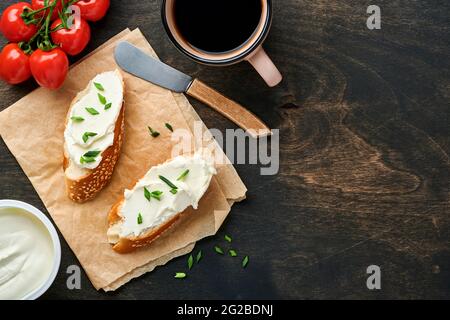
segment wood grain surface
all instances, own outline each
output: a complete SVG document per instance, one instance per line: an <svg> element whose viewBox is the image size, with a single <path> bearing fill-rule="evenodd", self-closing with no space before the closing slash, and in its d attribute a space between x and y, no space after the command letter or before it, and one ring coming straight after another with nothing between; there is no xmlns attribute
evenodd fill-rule
<svg viewBox="0 0 450 320"><path fill-rule="evenodd" d="M198 244L196 249L203 249L204 257L183 282L172 278L175 272L186 270L186 257L180 258L110 294L95 291L83 273L82 290L68 290L66 268L78 262L64 242L61 268L55 284L42 298L95 299L284 298L349 299L450 298L450 125L450 28L449 24L450 2L442 0L398 1L334 0L274 0L274 26L264 46L285 77L277 88L268 88L250 65L245 63L223 68L201 66L187 59L169 42L160 21L160 1L113 1L107 18L93 26L93 39L84 55L124 28L140 27L163 61L199 79L249 108L271 127L280 129L280 173L274 176L261 176L258 165L238 165L237 169L249 189L248 200L235 206L219 235ZM0 142L0 197L27 201L43 209L42 203L3 142ZM17 87L0 84L0 109L4 109L37 86L31 82ZM194 106L209 127L224 130L237 127L214 111L193 100ZM217 244L227 247L222 237L230 233L239 256L250 255L250 262L246 270L241 269L239 259L219 256L211 249ZM382 290L369 291L366 286L366 268L373 264L380 265L382 274ZM378 4L382 10L382 30L368 30L366 9L371 4ZM0 1L1 10L13 1Z"/></svg>

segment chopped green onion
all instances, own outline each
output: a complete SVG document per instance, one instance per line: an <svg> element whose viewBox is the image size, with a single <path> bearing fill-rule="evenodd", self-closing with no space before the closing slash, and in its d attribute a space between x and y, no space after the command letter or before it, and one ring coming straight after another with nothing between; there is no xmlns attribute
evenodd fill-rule
<svg viewBox="0 0 450 320"><path fill-rule="evenodd" d="M81 122L85 120L83 117L78 116L75 116L71 117L71 120L74 122Z"/></svg>
<svg viewBox="0 0 450 320"><path fill-rule="evenodd" d="M150 196L153 198L154 198L159 201L161 200L161 195L164 193L161 191L158 190L151 192Z"/></svg>
<svg viewBox="0 0 450 320"><path fill-rule="evenodd" d="M189 170L188 169L184 171L177 179L177 181L183 181L189 173Z"/></svg>
<svg viewBox="0 0 450 320"><path fill-rule="evenodd" d="M200 250L197 254L196 258L196 262L199 263L199 262L202 258L202 250Z"/></svg>
<svg viewBox="0 0 450 320"><path fill-rule="evenodd" d="M89 107L87 107L85 108L87 112L88 112L92 115L99 115L99 113L95 108Z"/></svg>
<svg viewBox="0 0 450 320"><path fill-rule="evenodd" d="M100 102L102 102L100 103L104 105L108 102L107 101L105 97L99 93L98 92L98 97Z"/></svg>
<svg viewBox="0 0 450 320"><path fill-rule="evenodd" d="M153 127L152 129L149 125L148 128L148 129L151 136L155 138L159 136L161 134L157 131L153 130Z"/></svg>
<svg viewBox="0 0 450 320"><path fill-rule="evenodd" d="M245 256L242 262L242 267L245 268L246 268L249 262L249 257L247 256Z"/></svg>
<svg viewBox="0 0 450 320"><path fill-rule="evenodd" d="M80 163L82 164L95 162L96 161L95 158L102 152L98 151L87 151L80 159Z"/></svg>
<svg viewBox="0 0 450 320"><path fill-rule="evenodd" d="M192 269L194 260L192 254L191 254L188 259L188 267L190 271Z"/></svg>
<svg viewBox="0 0 450 320"><path fill-rule="evenodd" d="M80 160L80 164L91 163L96 161L95 158L96 157L89 157L81 156Z"/></svg>
<svg viewBox="0 0 450 320"><path fill-rule="evenodd" d="M144 188L144 194L145 198L149 201L153 198L159 201L161 200L161 196L163 193L163 192L158 190L151 192L145 187Z"/></svg>
<svg viewBox="0 0 450 320"><path fill-rule="evenodd" d="M224 253L222 249L223 248L218 247L220 246L215 246L214 249L216 253L223 255Z"/></svg>
<svg viewBox="0 0 450 320"><path fill-rule="evenodd" d="M149 201L151 200L151 194L149 190L145 187L144 188L144 194L145 198Z"/></svg>
<svg viewBox="0 0 450 320"><path fill-rule="evenodd" d="M165 123L166 128L172 132L173 132L173 128L169 123Z"/></svg>
<svg viewBox="0 0 450 320"><path fill-rule="evenodd" d="M94 158L98 156L101 152L102 151L89 151L82 156L87 157L92 157Z"/></svg>
<svg viewBox="0 0 450 320"><path fill-rule="evenodd" d="M85 132L82 137L84 143L86 143L90 137L93 137L97 135L97 133L91 132Z"/></svg>
<svg viewBox="0 0 450 320"><path fill-rule="evenodd" d="M163 176L159 175L159 178L164 182L171 188L173 189L177 189L179 188L175 185L168 179Z"/></svg>
<svg viewBox="0 0 450 320"><path fill-rule="evenodd" d="M104 87L99 83L94 82L94 85L98 90L103 91L104 91Z"/></svg>

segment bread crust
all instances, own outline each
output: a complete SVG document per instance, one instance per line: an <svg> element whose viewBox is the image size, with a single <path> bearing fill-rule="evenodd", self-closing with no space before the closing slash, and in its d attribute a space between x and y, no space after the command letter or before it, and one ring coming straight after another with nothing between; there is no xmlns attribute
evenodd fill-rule
<svg viewBox="0 0 450 320"><path fill-rule="evenodd" d="M132 252L139 248L147 246L177 224L188 209L177 214L164 223L154 228L148 230L143 234L136 237L119 238L119 241L112 246L113 250L121 254L124 254ZM119 201L114 204L110 211L108 215L108 221L110 229L116 224L122 222L122 218L119 213L122 206L124 202L123 196Z"/></svg>
<svg viewBox="0 0 450 320"><path fill-rule="evenodd" d="M118 117L115 124L114 137L113 145L109 147L101 154L102 160L96 168L88 171L84 176L76 179L72 179L65 174L66 191L69 198L74 202L81 203L91 200L108 184L112 176L116 164L119 158L124 136L125 118L125 106L122 102L122 106ZM64 150L63 168L65 172L71 164L71 160L68 154L66 146ZM66 127L70 118L70 113L74 104L79 100L79 96L83 94L87 89L79 93L72 102L67 115L66 123ZM124 84L122 78L122 86L125 92Z"/></svg>

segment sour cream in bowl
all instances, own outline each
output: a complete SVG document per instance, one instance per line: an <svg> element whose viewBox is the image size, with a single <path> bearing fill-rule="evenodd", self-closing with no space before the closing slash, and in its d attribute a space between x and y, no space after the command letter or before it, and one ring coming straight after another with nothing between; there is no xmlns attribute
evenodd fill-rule
<svg viewBox="0 0 450 320"><path fill-rule="evenodd" d="M61 254L60 242L56 230L48 218L38 209L26 203L13 200L0 200L0 300L32 300L41 296L50 286L53 282L59 269Z"/></svg>

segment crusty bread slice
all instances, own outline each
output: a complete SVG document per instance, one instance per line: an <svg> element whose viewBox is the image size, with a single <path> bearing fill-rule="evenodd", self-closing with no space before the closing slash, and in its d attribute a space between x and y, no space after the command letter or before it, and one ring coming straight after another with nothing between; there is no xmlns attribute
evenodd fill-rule
<svg viewBox="0 0 450 320"><path fill-rule="evenodd" d="M149 245L165 232L172 228L189 209L175 215L164 223L154 228L148 230L137 237L120 238L114 231L114 227L118 227L122 220L122 218L119 213L124 201L123 196L111 209L108 215L108 220L109 228L108 232L109 242L113 244L113 250L122 254L129 253L139 248ZM112 233L114 233L114 238L110 238Z"/></svg>
<svg viewBox="0 0 450 320"><path fill-rule="evenodd" d="M93 199L109 182L112 176L114 169L119 157L124 135L124 129L125 107L123 102L120 112L115 124L114 137L114 141L112 145L102 152L102 160L98 166L94 169L86 169L76 166L69 157L66 141L64 144L64 154L63 167L65 175L66 188L68 196L74 202L82 203ZM85 89L78 94L73 100L67 114L66 123L66 127L70 119L71 111L76 102L87 93L89 89L89 84ZM123 92L125 92L125 87L122 76L119 71L116 71L122 81Z"/></svg>
<svg viewBox="0 0 450 320"><path fill-rule="evenodd" d="M213 176L217 173L212 159L206 154L200 151L190 156L178 156L150 168L148 172L140 179L136 183L132 189L126 189L123 194L108 212L108 221L109 227L107 233L108 241L116 252L123 253L128 253L141 247L149 245L159 237L167 232L186 217L190 216L198 207L201 200L208 191ZM159 193L156 199L150 200L155 192Z"/></svg>

